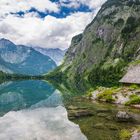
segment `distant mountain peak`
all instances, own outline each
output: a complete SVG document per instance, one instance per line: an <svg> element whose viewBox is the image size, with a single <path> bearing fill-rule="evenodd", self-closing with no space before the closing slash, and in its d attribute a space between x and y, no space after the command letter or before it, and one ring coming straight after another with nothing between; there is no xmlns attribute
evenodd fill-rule
<svg viewBox="0 0 140 140"><path fill-rule="evenodd" d="M64 51L58 48L47 48L35 47L34 49L39 52L43 54L43 55L47 55L48 56L54 61L55 61L56 64L59 65L62 63L64 56L66 51L64 49Z"/></svg>
<svg viewBox="0 0 140 140"><path fill-rule="evenodd" d="M14 44L14 43L9 40L4 38L0 38L0 42L6 42Z"/></svg>
<svg viewBox="0 0 140 140"><path fill-rule="evenodd" d="M10 49L10 48L13 49L14 49L16 45L14 43L7 39L3 38L1 38L0 41L0 49L7 47Z"/></svg>
<svg viewBox="0 0 140 140"><path fill-rule="evenodd" d="M56 66L55 62L48 56L44 55L41 53L30 47L27 47L23 45L16 45L10 41L6 39L2 38L1 40L0 38L0 70L5 72L10 71L14 73L20 74L33 75L37 75L44 74L54 69Z"/></svg>

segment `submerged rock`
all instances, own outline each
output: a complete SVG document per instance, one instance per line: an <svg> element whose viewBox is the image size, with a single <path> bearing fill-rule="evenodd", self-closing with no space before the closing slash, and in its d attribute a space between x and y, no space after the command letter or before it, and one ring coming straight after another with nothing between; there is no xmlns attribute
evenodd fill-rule
<svg viewBox="0 0 140 140"><path fill-rule="evenodd" d="M79 108L75 106L70 105L72 106L68 106L67 109L70 110L77 110Z"/></svg>
<svg viewBox="0 0 140 140"><path fill-rule="evenodd" d="M119 111L116 116L116 120L119 122L133 122L134 120L133 116L127 113L128 112Z"/></svg>
<svg viewBox="0 0 140 140"><path fill-rule="evenodd" d="M106 109L97 109L96 112L99 113L108 113L112 112L112 110Z"/></svg>
<svg viewBox="0 0 140 140"><path fill-rule="evenodd" d="M104 118L107 120L112 120L112 116L108 116Z"/></svg>
<svg viewBox="0 0 140 140"><path fill-rule="evenodd" d="M68 106L67 109L70 110L78 110L83 109L87 109L87 107L79 107L71 105L72 106Z"/></svg>
<svg viewBox="0 0 140 140"><path fill-rule="evenodd" d="M108 124L105 124L106 127L111 130L118 130L118 127L114 124L106 123Z"/></svg>
<svg viewBox="0 0 140 140"><path fill-rule="evenodd" d="M140 104L136 105L130 105L135 108L140 109Z"/></svg>
<svg viewBox="0 0 140 140"><path fill-rule="evenodd" d="M93 128L98 129L107 129L114 130L118 130L117 126L113 124L107 123L108 124L100 123L96 123L98 124L94 124L93 127Z"/></svg>
<svg viewBox="0 0 140 140"><path fill-rule="evenodd" d="M68 117L69 115L69 119L74 119L82 117L87 117L95 115L90 111L88 110L69 110Z"/></svg>
<svg viewBox="0 0 140 140"><path fill-rule="evenodd" d="M93 124L93 128L98 129L105 129L105 127L103 123L98 123L94 125Z"/></svg>
<svg viewBox="0 0 140 140"><path fill-rule="evenodd" d="M97 116L100 117L108 117L108 114L102 113L98 113Z"/></svg>

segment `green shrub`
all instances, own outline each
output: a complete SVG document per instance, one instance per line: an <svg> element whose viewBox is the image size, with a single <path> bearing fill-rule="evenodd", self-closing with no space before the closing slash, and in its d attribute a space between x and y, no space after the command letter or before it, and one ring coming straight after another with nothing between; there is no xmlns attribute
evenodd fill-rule
<svg viewBox="0 0 140 140"><path fill-rule="evenodd" d="M121 61L120 61L116 64L118 65L114 65L110 64L106 67L103 67L104 63L97 66L94 65L94 67L89 74L88 79L91 85L94 86L104 86L111 87L119 84L119 80L121 79L124 74L124 69L123 69L125 66L126 65L125 62Z"/></svg>
<svg viewBox="0 0 140 140"><path fill-rule="evenodd" d="M129 130L123 129L122 131L121 129L120 136L120 140L129 140L131 137L131 132Z"/></svg>
<svg viewBox="0 0 140 140"><path fill-rule="evenodd" d="M139 24L137 22L136 18L131 16L130 18L129 16L126 22L125 26L122 30L121 32L122 34L123 39L124 38L128 38L129 34L133 32L134 30L135 32L135 30Z"/></svg>
<svg viewBox="0 0 140 140"><path fill-rule="evenodd" d="M123 54L123 58L126 62L130 63L133 59L131 58L133 58L136 51L137 51L139 47L138 43L139 45L139 41L130 41L128 42L127 43L125 47L124 46Z"/></svg>
<svg viewBox="0 0 140 140"><path fill-rule="evenodd" d="M105 97L106 102L111 103L115 101L115 99L112 99L114 98L110 95L109 95Z"/></svg>
<svg viewBox="0 0 140 140"><path fill-rule="evenodd" d="M136 95L132 95L131 94L130 99L129 101L125 103L125 105L129 105L136 104L140 104L140 96Z"/></svg>
<svg viewBox="0 0 140 140"><path fill-rule="evenodd" d="M103 99L107 102L111 103L111 102L115 101L115 98L114 100L112 96L115 92L115 90L113 89L108 89L104 91L98 95L98 99L100 100Z"/></svg>
<svg viewBox="0 0 140 140"><path fill-rule="evenodd" d="M130 87L130 88L135 89L140 89L140 87L138 85L134 84L133 83Z"/></svg>
<svg viewBox="0 0 140 140"><path fill-rule="evenodd" d="M133 94L128 97L131 99L132 99L138 96L135 94Z"/></svg>
<svg viewBox="0 0 140 140"><path fill-rule="evenodd" d="M119 27L119 28L123 26L124 22L125 21L121 18L119 18L114 24L115 27Z"/></svg>
<svg viewBox="0 0 140 140"><path fill-rule="evenodd" d="M86 54L84 52L83 54L83 59L87 58L86 57Z"/></svg>
<svg viewBox="0 0 140 140"><path fill-rule="evenodd" d="M87 92L87 97L91 98L92 97L92 93L90 91L88 94Z"/></svg>
<svg viewBox="0 0 140 140"><path fill-rule="evenodd" d="M140 64L140 60L137 60L132 62L129 64L135 66Z"/></svg>
<svg viewBox="0 0 140 140"><path fill-rule="evenodd" d="M86 92L86 96L90 98L91 98L94 90L95 89L91 88Z"/></svg>

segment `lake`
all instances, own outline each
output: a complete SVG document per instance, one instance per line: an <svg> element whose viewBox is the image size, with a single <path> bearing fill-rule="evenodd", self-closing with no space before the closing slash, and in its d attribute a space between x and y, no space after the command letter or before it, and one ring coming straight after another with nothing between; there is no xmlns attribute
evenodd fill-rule
<svg viewBox="0 0 140 140"><path fill-rule="evenodd" d="M74 94L67 90L60 91L50 84L45 81L35 80L30 80L26 81L13 81L5 82L0 85L0 140L117 140L119 136L118 135L120 130L126 128L132 127L136 125L132 123L119 123L114 120L114 117L118 110L127 110L132 113L139 117L140 115L140 111L130 108L126 108L122 106L118 106L107 104L102 104L90 101L84 98L78 93ZM92 115L79 117L75 116L70 116L71 112L77 110L82 110L92 112Z"/></svg>

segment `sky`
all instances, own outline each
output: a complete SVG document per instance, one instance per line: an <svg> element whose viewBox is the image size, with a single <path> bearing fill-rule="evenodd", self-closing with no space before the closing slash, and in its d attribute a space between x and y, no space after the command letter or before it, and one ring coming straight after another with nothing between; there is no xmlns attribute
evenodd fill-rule
<svg viewBox="0 0 140 140"><path fill-rule="evenodd" d="M69 47L71 42L72 37L80 33L82 33L86 26L93 20L101 6L106 0L0 0L0 38L4 38L10 40L16 44L20 44L34 47L51 48L56 48L65 49Z"/></svg>

